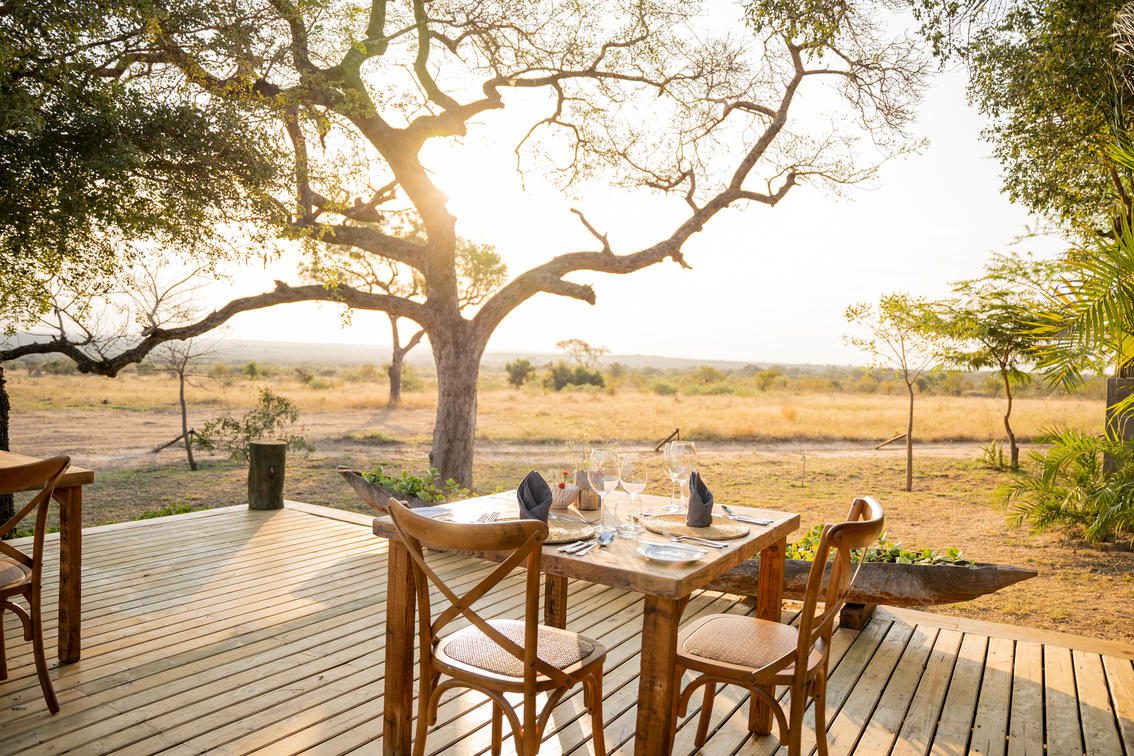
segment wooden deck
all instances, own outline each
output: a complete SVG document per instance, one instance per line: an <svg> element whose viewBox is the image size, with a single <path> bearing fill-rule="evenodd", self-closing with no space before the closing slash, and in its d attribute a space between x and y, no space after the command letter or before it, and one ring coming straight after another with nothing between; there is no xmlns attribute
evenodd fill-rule
<svg viewBox="0 0 1134 756"><path fill-rule="evenodd" d="M48 715L35 682L30 654L11 617L5 619L11 677L0 685L0 753L265 753L380 753L386 543L370 534L366 518L298 505L275 513L233 508L84 531L84 659L53 671L63 712ZM861 634L840 630L835 639L829 697L829 736L833 754L937 753L1134 754L1134 648L1124 645L910 612L880 611ZM632 746L641 622L639 595L610 588L573 582L568 626L603 640L608 648L605 709L607 741L613 752L628 753ZM445 701L429 743L431 752L461 754L487 752L489 711L482 697L464 694ZM766 754L778 750L775 737L752 739L746 731L746 696L728 688L717 696L711 738L703 754ZM589 732L578 692L560 704L546 738L545 754L589 753ZM689 601L685 619L709 612L749 612L739 598L703 592ZM513 577L483 603L488 614L510 616L519 611L522 583ZM474 580L488 566L439 554L439 568ZM695 708L679 728L677 753L691 753ZM56 570L49 564L47 593L54 596ZM53 648L54 616L47 620Z"/></svg>

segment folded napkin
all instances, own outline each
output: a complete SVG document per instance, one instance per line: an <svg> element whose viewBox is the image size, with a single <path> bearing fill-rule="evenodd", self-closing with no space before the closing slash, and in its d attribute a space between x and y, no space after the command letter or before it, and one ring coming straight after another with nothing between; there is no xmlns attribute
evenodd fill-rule
<svg viewBox="0 0 1134 756"><path fill-rule="evenodd" d="M535 519L547 523L552 502L552 493L549 486L539 473L531 471L520 484L517 490L517 495L519 506L519 515L521 519Z"/></svg>
<svg viewBox="0 0 1134 756"><path fill-rule="evenodd" d="M686 525L690 527L709 527L713 521L712 510L714 499L712 494L697 472L692 472L689 481L689 498Z"/></svg>

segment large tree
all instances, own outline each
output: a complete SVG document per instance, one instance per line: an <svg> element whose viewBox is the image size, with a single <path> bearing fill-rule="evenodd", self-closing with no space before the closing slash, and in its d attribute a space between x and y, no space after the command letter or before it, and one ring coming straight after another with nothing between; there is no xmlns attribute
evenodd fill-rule
<svg viewBox="0 0 1134 756"><path fill-rule="evenodd" d="M471 481L479 364L491 334L510 312L538 293L550 293L594 304L594 289L568 277L579 272L626 274L669 260L687 268L683 245L724 209L743 204L775 205L800 183L852 184L871 176L876 163L910 146L905 132L926 68L913 40L888 36L872 2L797 4L758 0L745 8L753 34L718 33L735 7L670 1L602 3L509 0L370 2L367 7L302 0L127 3L121 33L105 68L140 91L186 101L205 100L241 113L241 129L269 140L281 134L290 159L289 198L280 197L277 232L302 242L309 255L330 244L392 261L421 275L422 299L365 291L349 286L288 286L234 301L195 323L149 331L122 354L101 360L56 343L84 370L112 374L162 341L193 336L241 311L294 301L325 299L414 321L427 333L438 370L438 400L431 461L444 475L467 485ZM472 313L461 312L456 222L428 164L511 130L492 112L515 109L520 119L542 104L516 144L516 157L525 170L541 166L578 189L592 178L677 199L651 223L655 241L638 248L620 249L578 209L579 220L597 243L590 249L564 249L556 240L533 234L531 245L549 249L550 259L514 277ZM382 220L395 209L413 212L425 231L421 241L391 233ZM838 96L816 96L827 117L789 118L805 90L832 91ZM854 142L861 137L874 153L864 161ZM514 223L512 207L501 207L500 223ZM440 141L451 148L442 156L429 146Z"/></svg>
<svg viewBox="0 0 1134 756"><path fill-rule="evenodd" d="M1115 204L1121 204L1128 219L1134 216L1134 185L1129 172L1118 167L1105 156L1117 132L1134 125L1134 100L1122 82L1130 78L1130 61L1115 49L1115 27L1128 0L909 0L926 34L943 58L957 57L968 66L970 100L989 121L984 133L1002 167L1007 196L1079 236L1111 230Z"/></svg>

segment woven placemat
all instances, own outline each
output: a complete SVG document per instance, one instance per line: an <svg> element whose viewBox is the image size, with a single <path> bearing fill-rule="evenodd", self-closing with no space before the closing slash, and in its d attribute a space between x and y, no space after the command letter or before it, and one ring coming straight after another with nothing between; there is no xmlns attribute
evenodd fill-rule
<svg viewBox="0 0 1134 756"><path fill-rule="evenodd" d="M714 518L712 524L707 527L699 528L690 527L685 524L686 514L670 514L645 516L640 519L645 528L652 532L661 534L666 531L675 535L695 536L717 540L725 540L741 538L749 534L750 528L744 524L720 518Z"/></svg>
<svg viewBox="0 0 1134 756"><path fill-rule="evenodd" d="M593 536L595 532L594 527L584 522L569 520L550 519L548 523L549 533L545 543L549 544L566 543L589 538Z"/></svg>

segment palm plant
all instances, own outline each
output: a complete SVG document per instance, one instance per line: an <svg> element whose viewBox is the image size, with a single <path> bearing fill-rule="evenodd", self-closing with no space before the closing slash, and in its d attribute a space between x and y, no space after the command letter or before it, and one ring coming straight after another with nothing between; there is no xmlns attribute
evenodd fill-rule
<svg viewBox="0 0 1134 756"><path fill-rule="evenodd" d="M1028 523L1036 532L1057 526L1080 528L1088 541L1134 540L1134 445L1070 430L1054 430L1046 433L1043 440L1051 445L1045 452L1032 452L1035 471L1020 475L1004 488L1005 499L1012 510L1012 518L1017 525Z"/></svg>

